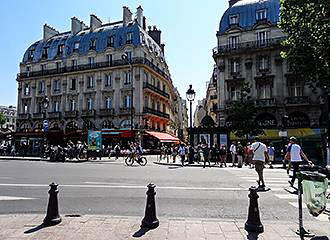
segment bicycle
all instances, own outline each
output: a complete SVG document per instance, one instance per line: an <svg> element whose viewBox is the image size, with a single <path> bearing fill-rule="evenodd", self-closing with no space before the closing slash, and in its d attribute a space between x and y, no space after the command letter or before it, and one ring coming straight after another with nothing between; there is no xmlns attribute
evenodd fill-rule
<svg viewBox="0 0 330 240"><path fill-rule="evenodd" d="M147 160L146 157L140 156L137 157L134 153L134 155L131 154L125 158L125 162L127 166L132 166L134 162L136 162L141 166L145 166L147 164Z"/></svg>

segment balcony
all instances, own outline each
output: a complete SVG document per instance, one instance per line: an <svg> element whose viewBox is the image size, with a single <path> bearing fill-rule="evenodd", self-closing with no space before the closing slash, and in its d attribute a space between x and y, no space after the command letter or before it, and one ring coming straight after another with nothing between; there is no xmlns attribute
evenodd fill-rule
<svg viewBox="0 0 330 240"><path fill-rule="evenodd" d="M100 109L100 111L99 115L104 117L109 116L113 116L115 111L113 108L108 108L106 109Z"/></svg>
<svg viewBox="0 0 330 240"><path fill-rule="evenodd" d="M143 64L151 68L166 79L170 81L171 81L171 79L169 75L168 75L158 67L146 58L140 57L135 57L137 58L132 58L130 63L127 62L122 60L119 60L100 62L93 64L84 64L72 66L66 66L56 69L52 69L40 71L27 72L21 73L18 74L18 78L21 79L33 77L38 77L43 76L60 74L65 73L77 72L81 71L98 69L103 68L112 67L123 66L131 64L133 65L138 64Z"/></svg>
<svg viewBox="0 0 330 240"><path fill-rule="evenodd" d="M135 110L133 107L133 109L128 107L122 107L124 108L120 108L120 112L118 112L122 115L126 115L131 114L131 112L132 110L134 114Z"/></svg>
<svg viewBox="0 0 330 240"><path fill-rule="evenodd" d="M81 115L83 117L95 117L95 110L93 109L91 110L82 110Z"/></svg>
<svg viewBox="0 0 330 240"><path fill-rule="evenodd" d="M232 52L236 52L245 51L251 49L251 50L256 49L268 48L280 46L283 41L287 39L286 37L279 37L275 38L267 39L263 41L258 41L240 42L242 43L224 45L213 48L213 56L215 56L220 54L224 54Z"/></svg>
<svg viewBox="0 0 330 240"><path fill-rule="evenodd" d="M144 111L142 111L146 114L151 114L161 117L168 119L169 119L170 115L169 117L169 114L161 112L162 111L155 110L151 108L145 107L144 106Z"/></svg>
<svg viewBox="0 0 330 240"><path fill-rule="evenodd" d="M260 99L256 100L255 104L256 104L257 107L269 107L274 106L276 105L275 98L269 98L265 99Z"/></svg>
<svg viewBox="0 0 330 240"><path fill-rule="evenodd" d="M18 114L18 119L23 120L28 120L30 118L30 114L28 113L20 113L22 114Z"/></svg>
<svg viewBox="0 0 330 240"><path fill-rule="evenodd" d="M296 96L294 97L289 97L285 98L285 104L290 105L303 105L310 104L310 98L307 96Z"/></svg>
<svg viewBox="0 0 330 240"><path fill-rule="evenodd" d="M143 87L148 89L152 90L152 91L157 93L164 97L169 99L170 98L169 94L156 87L149 83L144 82L143 85Z"/></svg>
<svg viewBox="0 0 330 240"><path fill-rule="evenodd" d="M64 116L66 118L76 118L78 115L77 111L65 111Z"/></svg>
<svg viewBox="0 0 330 240"><path fill-rule="evenodd" d="M33 113L32 118L35 119L43 119L43 113Z"/></svg>
<svg viewBox="0 0 330 240"><path fill-rule="evenodd" d="M61 112L48 112L48 119L59 119L61 116Z"/></svg>

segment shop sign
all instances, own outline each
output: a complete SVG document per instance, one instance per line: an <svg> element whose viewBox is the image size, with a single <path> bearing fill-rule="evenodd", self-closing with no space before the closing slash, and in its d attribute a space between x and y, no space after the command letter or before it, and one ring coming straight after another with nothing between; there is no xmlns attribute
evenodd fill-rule
<svg viewBox="0 0 330 240"><path fill-rule="evenodd" d="M100 131L88 130L88 150L101 150L102 146L102 132Z"/></svg>
<svg viewBox="0 0 330 240"><path fill-rule="evenodd" d="M305 127L309 127L310 125L310 123L308 117L301 113L295 113L291 115L289 115L288 123L288 127L298 127L296 128Z"/></svg>

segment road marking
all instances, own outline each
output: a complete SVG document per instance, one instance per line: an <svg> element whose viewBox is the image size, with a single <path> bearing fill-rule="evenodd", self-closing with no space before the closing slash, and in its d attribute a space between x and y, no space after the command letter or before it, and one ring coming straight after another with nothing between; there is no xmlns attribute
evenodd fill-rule
<svg viewBox="0 0 330 240"><path fill-rule="evenodd" d="M289 194L275 194L275 196L281 199L298 199L298 196L297 195Z"/></svg>
<svg viewBox="0 0 330 240"><path fill-rule="evenodd" d="M228 187L229 188L224 188L218 187L220 188L189 187L184 187L172 186L174 187L168 186L157 186L156 189L180 190L189 190L210 191L247 191L250 189L246 188L234 188ZM113 185L87 185L89 184L82 185L76 184L78 185L65 184L61 184L60 187L64 187L83 188L116 188L121 189L119 188L130 189L145 189L148 187L144 186L124 185L119 186ZM49 187L49 185L47 184L8 184L2 183L0 186L13 187Z"/></svg>
<svg viewBox="0 0 330 240"><path fill-rule="evenodd" d="M31 200L36 198L17 197L9 196L0 196L0 201L6 201L21 200Z"/></svg>
<svg viewBox="0 0 330 240"><path fill-rule="evenodd" d="M271 180L266 178L265 181L268 183L288 183L288 181L286 180ZM256 182L256 180L247 180L247 182Z"/></svg>

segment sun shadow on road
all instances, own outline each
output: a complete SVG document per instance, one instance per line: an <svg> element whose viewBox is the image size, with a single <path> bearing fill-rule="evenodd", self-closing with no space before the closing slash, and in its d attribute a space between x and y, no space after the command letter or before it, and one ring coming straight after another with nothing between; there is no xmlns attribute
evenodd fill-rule
<svg viewBox="0 0 330 240"><path fill-rule="evenodd" d="M40 230L46 227L44 224L40 224L40 225L34 227L24 232L24 234L29 234Z"/></svg>
<svg viewBox="0 0 330 240"><path fill-rule="evenodd" d="M141 228L136 232L132 235L132 236L136 238L142 237L145 233L149 231L151 229L145 228Z"/></svg>
<svg viewBox="0 0 330 240"><path fill-rule="evenodd" d="M258 235L260 234L253 232L248 232L247 239L250 240L257 240L258 239Z"/></svg>
<svg viewBox="0 0 330 240"><path fill-rule="evenodd" d="M181 168L183 167L179 166L171 166L167 168L171 170Z"/></svg>
<svg viewBox="0 0 330 240"><path fill-rule="evenodd" d="M310 239L311 240L329 240L329 238L325 236L317 236Z"/></svg>

